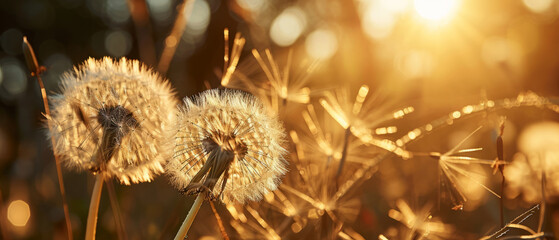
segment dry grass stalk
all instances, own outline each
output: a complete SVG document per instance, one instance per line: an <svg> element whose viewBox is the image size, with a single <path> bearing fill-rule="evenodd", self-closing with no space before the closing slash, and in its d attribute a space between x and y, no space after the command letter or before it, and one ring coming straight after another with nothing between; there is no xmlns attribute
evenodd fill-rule
<svg viewBox="0 0 559 240"><path fill-rule="evenodd" d="M149 12L147 4L145 0L127 0L128 7L134 24L138 42L138 48L140 57L142 61L146 64L150 66L155 66L156 60L156 56L155 45L152 37L152 29L149 18Z"/></svg>
<svg viewBox="0 0 559 240"><path fill-rule="evenodd" d="M6 219L3 217L1 218L0 219L0 233L3 239L8 240L10 240L11 239L7 231L8 231L7 228ZM4 204L2 193L1 189L0 191L0 214L3 216L6 216L6 214L4 210L5 209Z"/></svg>
<svg viewBox="0 0 559 240"><path fill-rule="evenodd" d="M177 15L172 29L170 34L165 38L165 46L161 55L157 68L160 73L165 74L168 70L172 59L181 40L181 37L187 24L189 18L191 14L195 0L185 0L177 6Z"/></svg>
<svg viewBox="0 0 559 240"><path fill-rule="evenodd" d="M31 72L31 75L36 77L40 87L43 104L45 111L45 116L48 120L51 118L49 105L47 96L46 92L41 76L40 76L45 69L39 65L32 47L28 41L26 36L24 37L22 47L23 45L23 51L27 64L27 65ZM70 218L68 206L66 198L66 193L64 185L64 181L61 168L59 156L57 152L53 150L54 155L57 174L59 188L61 195L62 200L65 219L68 239L72 240L73 238L71 220ZM54 147L55 141L54 137L51 137L51 142ZM53 126L50 121L47 121L49 129Z"/></svg>

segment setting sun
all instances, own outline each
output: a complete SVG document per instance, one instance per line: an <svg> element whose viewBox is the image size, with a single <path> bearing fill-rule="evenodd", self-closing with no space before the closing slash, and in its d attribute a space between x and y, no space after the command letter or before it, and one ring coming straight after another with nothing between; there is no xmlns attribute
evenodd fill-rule
<svg viewBox="0 0 559 240"><path fill-rule="evenodd" d="M442 20L448 17L455 11L458 4L458 0L414 0L414 7L417 13L422 17L429 20Z"/></svg>

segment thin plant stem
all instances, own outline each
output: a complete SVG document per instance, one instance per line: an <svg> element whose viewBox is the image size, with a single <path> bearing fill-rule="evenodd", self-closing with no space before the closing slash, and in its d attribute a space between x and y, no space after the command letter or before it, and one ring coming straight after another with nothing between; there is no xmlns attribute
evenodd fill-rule
<svg viewBox="0 0 559 240"><path fill-rule="evenodd" d="M158 67L158 71L163 74L167 72L171 61L175 53L180 40L192 11L194 2L196 0L185 0L177 7L178 11L177 16L170 34L166 37L165 42L165 46L159 61Z"/></svg>
<svg viewBox="0 0 559 240"><path fill-rule="evenodd" d="M213 202L211 201L209 201L211 207L219 227L221 233L224 240L229 240L229 238L222 221L221 218L218 213L215 207Z"/></svg>
<svg viewBox="0 0 559 240"><path fill-rule="evenodd" d="M546 167L545 160L546 160L544 155L543 157L541 152L539 156L541 163L542 161L541 179L541 206L538 224L537 231L538 234L542 231L544 223L547 204L546 202L545 187L546 172L545 171Z"/></svg>
<svg viewBox="0 0 559 240"><path fill-rule="evenodd" d="M161 237L160 235L159 240L169 239L165 236L167 236L167 232L179 221L179 212L181 211L172 211L172 212L171 216L167 219L166 223L164 224L161 232ZM177 201L177 202L174 208L172 209L182 209L183 201Z"/></svg>
<svg viewBox="0 0 559 240"><path fill-rule="evenodd" d="M47 96L45 88L42 79L40 75L44 70L39 65L32 47L27 40L27 37L23 36L23 51L28 67L33 75L36 76L38 83L39 84L45 111L45 117L49 120L50 118L50 110ZM67 203L65 190L60 161L57 153L53 149L53 153L55 160L59 188L61 195L63 205L63 209L65 218L67 231L67 235L69 240L73 240L72 228L68 205ZM56 143L53 136L51 136L51 141L53 147ZM47 121L47 123L50 130L52 126L50 121Z"/></svg>
<svg viewBox="0 0 559 240"><path fill-rule="evenodd" d="M503 118L500 125L499 135L496 140L497 156L497 162L496 166L501 174L502 178L501 185L501 196L504 196L505 186L505 182L504 167L506 166L499 161L504 161L504 143L502 137L502 136L504 132L504 127L505 119ZM500 197L500 220L501 228L505 227L504 214L504 197Z"/></svg>
<svg viewBox="0 0 559 240"><path fill-rule="evenodd" d="M96 177L95 183L92 194L91 199L87 222L86 232L85 239L88 240L93 240L95 239L97 219L98 217L98 212L101 195L104 178L104 173L99 173Z"/></svg>
<svg viewBox="0 0 559 240"><path fill-rule="evenodd" d="M121 215L121 212L118 201L116 197L116 192L114 188L114 186L111 180L107 178L105 180L106 187L107 185L107 190L109 197L115 222L116 223L118 238L122 240L127 240L128 238L126 233L126 229L124 225L124 222Z"/></svg>
<svg viewBox="0 0 559 240"><path fill-rule="evenodd" d="M350 127L352 126L348 126L345 132L343 146L342 154L339 165L336 175L336 179L340 180L339 179L339 178L341 175L345 161L346 161L348 148L349 140L349 138L351 134Z"/></svg>
<svg viewBox="0 0 559 240"><path fill-rule="evenodd" d="M546 171L542 170L541 190L541 195L542 199L540 213L539 218L537 231L538 233L542 231L545 218L546 205L545 192L545 172Z"/></svg>
<svg viewBox="0 0 559 240"><path fill-rule="evenodd" d="M242 37L240 33L236 33L233 42L231 53L229 51L229 29L225 27L224 32L224 63L221 81L221 86L226 87L228 86L231 79L237 67L243 47L245 44L246 40Z"/></svg>
<svg viewBox="0 0 559 240"><path fill-rule="evenodd" d="M500 201L500 219L501 227L503 227L505 226L504 219L504 201L505 181L505 177L503 173L504 172L501 172L502 176L501 187L501 196L503 196L499 199Z"/></svg>
<svg viewBox="0 0 559 240"><path fill-rule="evenodd" d="M129 9L135 28L136 34L137 34L138 48L140 57L145 64L152 66L156 63L156 54L154 41L152 37L152 28L150 22L149 11L145 0L127 0L128 5Z"/></svg>
<svg viewBox="0 0 559 240"><path fill-rule="evenodd" d="M225 85L223 80L225 76L227 73L227 71L229 63L230 56L229 55L229 30L230 29L226 28L224 30L224 63L222 76L222 80L221 85Z"/></svg>
<svg viewBox="0 0 559 240"><path fill-rule="evenodd" d="M8 234L7 230L6 226L7 227L4 216L6 216L6 214L4 210L4 206L2 194L1 189L0 191L0 213L2 217L0 217L0 230L2 238L6 240L10 240L11 239Z"/></svg>
<svg viewBox="0 0 559 240"><path fill-rule="evenodd" d="M187 233L193 222L195 217L197 214L203 202L204 198L204 194L200 193L197 197L190 210L187 216L183 222L181 226L174 239L175 240L181 240L186 239L187 235Z"/></svg>

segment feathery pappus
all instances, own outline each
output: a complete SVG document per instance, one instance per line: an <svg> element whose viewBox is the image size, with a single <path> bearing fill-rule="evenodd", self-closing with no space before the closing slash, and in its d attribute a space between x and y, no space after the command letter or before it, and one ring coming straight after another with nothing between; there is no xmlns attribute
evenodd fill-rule
<svg viewBox="0 0 559 240"><path fill-rule="evenodd" d="M185 105L179 113L174 134L174 154L166 168L171 177L173 184L180 190L187 193L194 194L206 190L209 198L219 197L223 201L227 203L243 203L248 200L259 200L264 194L276 189L280 178L286 171L286 162L284 158L286 151L282 146L285 136L283 127L276 117L268 115L266 110L256 97L240 91L227 89L214 89L202 92L192 99L185 98Z"/></svg>
<svg viewBox="0 0 559 240"><path fill-rule="evenodd" d="M62 93L51 98L52 112L50 119L52 127L48 133L55 138L54 151L61 155L63 161L67 166L80 170L89 170L95 173L101 172L109 177L114 177L124 184L151 181L154 175L162 173L164 164L170 151L165 143L165 137L175 115L177 102L168 82L136 60L128 60L124 58L116 60L106 57L100 60L89 59L82 65L64 75L62 81Z"/></svg>

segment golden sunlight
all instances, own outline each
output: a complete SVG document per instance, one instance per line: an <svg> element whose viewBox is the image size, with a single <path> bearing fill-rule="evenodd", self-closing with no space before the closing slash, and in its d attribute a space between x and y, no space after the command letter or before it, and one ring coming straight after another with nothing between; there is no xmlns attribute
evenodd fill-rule
<svg viewBox="0 0 559 240"><path fill-rule="evenodd" d="M442 20L450 16L456 9L458 5L458 0L414 0L414 7L417 13L422 17L429 20Z"/></svg>

